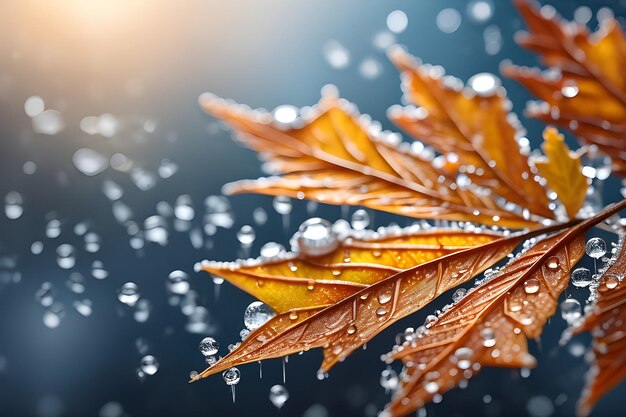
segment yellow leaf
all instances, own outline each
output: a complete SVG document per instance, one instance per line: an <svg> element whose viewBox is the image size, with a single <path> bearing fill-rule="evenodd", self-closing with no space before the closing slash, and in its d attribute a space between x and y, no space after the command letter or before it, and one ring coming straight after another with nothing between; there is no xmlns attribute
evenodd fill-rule
<svg viewBox="0 0 626 417"><path fill-rule="evenodd" d="M548 188L552 189L557 194L558 198L564 206L570 218L574 218L585 201L588 184L586 177L582 173L582 167L578 156L572 155L564 141L564 137L554 128L549 127L544 130L543 138L544 137L543 151L547 158L543 160L536 161L535 164L541 174L547 181Z"/></svg>
<svg viewBox="0 0 626 417"><path fill-rule="evenodd" d="M237 348L192 380L200 379L238 365L297 353L314 348L323 347L324 358L320 371L321 376L392 323L418 310L443 293L473 278L508 254L525 238L549 232L555 229L540 229L526 234L497 239L483 245L455 252L389 276L345 298L330 305L296 309L279 314L246 337Z"/></svg>
<svg viewBox="0 0 626 417"><path fill-rule="evenodd" d="M398 136L388 132L380 132L377 125L357 113L355 106L329 93L326 89L320 103L312 108L298 110L302 117L287 125L271 114L260 110L252 111L245 107L228 102L208 94L201 96L200 103L206 111L229 123L238 134L238 139L261 154L271 168L282 175L253 181L241 181L225 186L224 191L229 194L252 192L273 195L284 195L300 199L306 198L324 203L359 205L412 217L477 222L515 228L537 227L542 219L523 215L521 208L514 210L502 206L497 195L457 184L457 174L452 175L443 167L434 167L431 152L415 153L397 143ZM543 210L534 214L541 217L553 217L552 212Z"/></svg>
<svg viewBox="0 0 626 417"><path fill-rule="evenodd" d="M552 218L553 214L549 208L545 191L531 173L527 156L521 152L516 138L524 133L517 118L510 110L510 104L498 78L491 74L484 73L475 75L466 86L459 80L451 76L444 76L443 70L422 63L398 46L389 51L390 60L402 71L403 90L406 101L414 105L402 108L395 106L388 112L391 120L414 137L428 144L444 155L454 155L458 162L454 175L462 175L470 179L472 183L490 190L494 193L540 216Z"/></svg>
<svg viewBox="0 0 626 417"><path fill-rule="evenodd" d="M518 81L543 102L531 102L527 108L527 113L531 116L572 131L583 143L594 144L613 159L613 173L626 176L626 76L626 39L619 23L613 18L603 19L597 32L591 34L585 24L563 21L553 12L551 16L540 12L533 2L526 0L514 0L529 29L529 33L524 33L517 37L518 44L540 55L545 65L554 69L543 73L538 70L509 65L503 68L504 74Z"/></svg>
<svg viewBox="0 0 626 417"><path fill-rule="evenodd" d="M392 228L384 229L368 237L366 233L353 232L339 239L333 232L329 233L329 252L318 256L310 256L303 247L298 253L282 253L274 259L230 263L214 262L204 262L198 266L210 273L221 277L264 302L280 313L295 309L327 305L336 303L374 283L410 268L457 251L491 242L502 237L500 233L480 229L470 232L459 229L444 229L422 230L418 227L410 227L402 231ZM320 224L330 230L330 224L324 226L320 219ZM294 239L298 241L299 232Z"/></svg>

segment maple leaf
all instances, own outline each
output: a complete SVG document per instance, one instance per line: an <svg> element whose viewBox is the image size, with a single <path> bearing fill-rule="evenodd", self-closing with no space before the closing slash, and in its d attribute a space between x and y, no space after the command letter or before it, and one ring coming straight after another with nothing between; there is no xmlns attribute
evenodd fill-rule
<svg viewBox="0 0 626 417"><path fill-rule="evenodd" d="M560 20L551 6L545 6L540 10L529 0L514 0L531 33L518 36L517 40L520 45L539 54L544 63L552 69L543 73L537 70L514 66L504 66L503 73L519 82L544 103L531 103L527 108L527 113L531 116L570 130L585 143L597 145L599 149L612 158L614 173L622 176L626 175L626 77L626 40L618 22L611 18L602 20L598 31L591 34L585 25Z"/></svg>
<svg viewBox="0 0 626 417"><path fill-rule="evenodd" d="M324 359L319 372L321 376L333 366L394 322L418 310L444 292L465 282L476 276L511 252L520 242L529 237L563 227L559 225L548 229L538 229L528 233L499 238L475 247L458 251L410 268L387 277L333 304L294 309L280 313L246 337L237 348L192 380L200 379L237 365L307 351L312 348L323 347ZM462 240L471 237L471 233L466 237L458 236ZM224 274L228 280L230 274Z"/></svg>
<svg viewBox="0 0 626 417"><path fill-rule="evenodd" d="M385 410L388 416L403 416L422 407L436 396L448 391L474 375L484 366L513 367L534 367L536 360L529 354L526 338L539 338L546 320L555 313L559 295L568 286L570 270L585 253L585 234L590 228L626 207L625 201L609 207L599 214L555 235L545 238L507 264L494 276L469 291L465 297L430 323L424 331L386 355L388 361L399 359L406 365L400 389Z"/></svg>
<svg viewBox="0 0 626 417"><path fill-rule="evenodd" d="M624 233L620 230L619 250L608 262L613 264L603 273L596 295L596 299L580 325L574 328L574 333L591 332L593 339L593 356L592 367L587 377L587 382L581 398L578 404L578 415L587 416L600 398L626 378L626 310L625 306L626 298L626 284L623 279L626 274L626 259L624 243Z"/></svg>
<svg viewBox="0 0 626 417"><path fill-rule="evenodd" d="M388 132L380 132L380 128L365 116L360 116L353 105L337 97L334 89L324 88L322 98L317 107L300 109L301 116L291 124L280 123L269 113L227 102L207 93L200 97L200 104L209 113L229 123L238 133L238 139L261 154L270 164L271 168L282 175L253 181L241 181L224 186L224 191L228 194L251 192L273 195L285 195L300 199L306 198L325 203L359 205L412 217L469 221L515 228L538 227L542 217L553 218L553 213L546 209L537 212L534 218L499 201L491 193L459 187L456 181L457 177L432 164L432 152L411 153L408 147L397 145L398 136Z"/></svg>
<svg viewBox="0 0 626 417"><path fill-rule="evenodd" d="M259 259L253 262L247 261L237 263L203 262L197 268L221 277L272 307L274 311L281 313L294 309L331 305L383 279L413 267L457 251L485 244L504 236L500 233L478 228L471 231L459 228L424 230L418 225L401 230L391 227L375 233L348 231L338 236L325 221L313 219L316 223L307 222L316 226L328 233L324 246L308 248L301 231L293 238L297 253L282 253L274 259ZM310 250L322 248L326 253L310 255Z"/></svg>
<svg viewBox="0 0 626 417"><path fill-rule="evenodd" d="M544 144L542 145L546 158L534 161L535 166L537 167L542 176L546 179L548 188L554 191L565 208L569 217L574 218L585 201L588 185L588 181L582 172L582 167L580 161L580 157L572 154L564 141L564 137L554 128L549 128L544 129Z"/></svg>
<svg viewBox="0 0 626 417"><path fill-rule="evenodd" d="M468 84L476 84L476 88L464 87L461 81L451 76L444 76L441 68L423 64L400 47L394 47L389 52L390 59L401 71L405 100L420 107L409 106L402 108L398 106L390 107L389 118L406 132L428 144L444 155L454 155L458 160L456 175L463 175L476 185L486 188L497 195L538 215L550 218L554 215L549 208L545 190L538 182L536 174L528 163L528 157L521 152L517 139L524 133L515 115L510 112L510 103L506 98L506 93L495 76L488 74L477 74Z"/></svg>

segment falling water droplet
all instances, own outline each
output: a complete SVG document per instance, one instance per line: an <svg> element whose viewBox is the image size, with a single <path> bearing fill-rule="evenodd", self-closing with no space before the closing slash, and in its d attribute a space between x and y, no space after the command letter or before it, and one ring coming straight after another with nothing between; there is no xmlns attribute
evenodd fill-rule
<svg viewBox="0 0 626 417"><path fill-rule="evenodd" d="M139 289L136 283L130 282L125 282L120 289L118 295L118 300L123 303L130 306L134 306L137 301L140 299Z"/></svg>
<svg viewBox="0 0 626 417"><path fill-rule="evenodd" d="M14 220L19 218L23 213L23 198L18 192L12 191L5 196L5 214L9 219Z"/></svg>
<svg viewBox="0 0 626 417"><path fill-rule="evenodd" d="M57 263L61 268L65 269L69 269L74 267L76 262L75 254L75 250L73 246L69 244L63 244L57 247Z"/></svg>
<svg viewBox="0 0 626 417"><path fill-rule="evenodd" d="M493 347L496 343L495 331L491 328L486 327L488 328L483 328L480 332L480 334L482 341L483 346L488 347Z"/></svg>
<svg viewBox="0 0 626 417"><path fill-rule="evenodd" d="M281 409L281 408L289 398L289 394L287 390L284 386L280 385L273 385L270 390L269 398L272 403L276 408Z"/></svg>
<svg viewBox="0 0 626 417"><path fill-rule="evenodd" d="M148 375L153 375L157 372L159 367L159 363L157 359L152 355L147 355L142 357L140 363L140 367L141 371Z"/></svg>
<svg viewBox="0 0 626 417"><path fill-rule="evenodd" d="M190 287L188 276L185 272L179 270L175 270L170 273L168 277L167 287L170 292L174 294L183 295L189 291Z"/></svg>
<svg viewBox="0 0 626 417"><path fill-rule="evenodd" d="M91 149L83 148L75 152L72 159L75 167L82 173L87 176L94 176L104 171L108 165L108 159L99 153Z"/></svg>
<svg viewBox="0 0 626 417"><path fill-rule="evenodd" d="M237 238L239 242L240 242L242 246L250 246L255 241L256 235L254 229L249 225L243 225L237 233Z"/></svg>
<svg viewBox="0 0 626 417"><path fill-rule="evenodd" d="M399 378L397 372L389 368L382 370L379 381L381 386L385 389L385 392L394 391L398 386L399 382Z"/></svg>
<svg viewBox="0 0 626 417"><path fill-rule="evenodd" d="M471 89L475 91L478 95L483 96L489 96L494 94L501 85L499 78L494 75L490 73L480 73L473 76L468 80L468 84Z"/></svg>
<svg viewBox="0 0 626 417"><path fill-rule="evenodd" d="M561 302L560 306L561 312L561 316L567 323L571 325L575 323L581 316L581 304L577 300L572 298L569 298Z"/></svg>

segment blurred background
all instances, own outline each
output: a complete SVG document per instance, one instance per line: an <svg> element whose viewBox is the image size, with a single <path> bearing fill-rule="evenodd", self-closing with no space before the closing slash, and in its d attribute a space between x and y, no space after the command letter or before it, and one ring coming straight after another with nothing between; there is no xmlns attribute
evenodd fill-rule
<svg viewBox="0 0 626 417"><path fill-rule="evenodd" d="M201 112L196 99L205 90L257 107L273 108L281 104L306 105L316 103L322 85L336 83L342 95L390 129L384 111L401 100L398 74L383 52L392 43L402 43L426 62L443 65L448 73L466 80L476 72L496 72L502 59L535 66L536 59L516 46L511 38L523 25L509 1L486 0L292 1L32 0L0 2L0 197L4 206L0 218L0 415L9 417L120 416L375 416L389 399L378 383L383 366L378 357L392 346L395 335L407 326L421 325L425 316L450 299L450 295L390 328L335 369L326 381L315 379L322 353L315 351L290 358L286 368L287 403L278 411L269 400L269 387L283 383L281 360L265 361L261 380L257 364L242 366L234 405L230 390L219 375L188 386L188 373L206 367L197 343L208 334L220 341L220 355L239 338L244 310L253 298L227 284L216 283L206 274L193 272L193 264L203 259L231 260L244 255L236 231L250 224L256 235L248 254L257 256L261 245L272 240L284 244L302 221L313 214L332 220L350 217L355 210L293 201L290 214L266 196L217 197L224 182L263 175L254 153L233 143L222 125ZM442 403L426 407L428 416L572 416L587 368L583 356L588 340L582 337L563 349L556 346L565 322L556 314L540 340L530 342L540 366L532 371L485 369L463 390L457 389L445 395ZM613 13L622 23L626 2L595 0L589 4L570 0L552 2L563 16L597 27L597 17ZM624 385L607 396L596 408L595 416L623 416ZM529 94L509 80L502 80L520 116ZM370 211L371 228L394 222L407 226L409 220ZM533 146L540 144L541 124L522 118ZM619 199L618 184L608 183L604 198L608 202Z"/></svg>

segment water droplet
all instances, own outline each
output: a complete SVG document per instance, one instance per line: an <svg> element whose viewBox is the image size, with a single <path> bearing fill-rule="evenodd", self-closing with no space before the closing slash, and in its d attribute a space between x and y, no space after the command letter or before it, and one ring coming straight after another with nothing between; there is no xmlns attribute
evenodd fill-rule
<svg viewBox="0 0 626 417"><path fill-rule="evenodd" d="M174 214L177 219L184 221L191 221L195 216L195 212L192 201L191 197L188 195L180 195L176 200L174 210Z"/></svg>
<svg viewBox="0 0 626 417"><path fill-rule="evenodd" d="M273 117L276 122L286 124L290 124L297 120L299 113L299 111L297 107L289 105L281 105L274 109L273 113ZM281 214L285 214L280 212L279 212Z"/></svg>
<svg viewBox="0 0 626 417"><path fill-rule="evenodd" d="M134 306L137 301L140 299L139 289L136 283L130 282L125 282L120 289L118 295L118 300L123 303L130 306Z"/></svg>
<svg viewBox="0 0 626 417"><path fill-rule="evenodd" d="M424 325L427 328L429 328L435 325L438 321L438 317L434 315L428 315L425 320Z"/></svg>
<svg viewBox="0 0 626 417"><path fill-rule="evenodd" d="M533 277L530 278L524 282L524 291L528 294L534 294L538 292L540 287L540 283L538 279Z"/></svg>
<svg viewBox="0 0 626 417"><path fill-rule="evenodd" d="M351 219L351 226L356 230L362 230L368 227L370 222L370 218L368 212L363 209L358 209L352 214Z"/></svg>
<svg viewBox="0 0 626 417"><path fill-rule="evenodd" d="M83 148L75 152L72 158L75 167L82 173L87 176L94 176L104 171L108 165L108 159L99 153L91 149Z"/></svg>
<svg viewBox="0 0 626 417"><path fill-rule="evenodd" d="M285 403L289 399L289 394L287 390L284 386L280 385L273 385L270 389L269 399L276 408L280 409Z"/></svg>
<svg viewBox="0 0 626 417"><path fill-rule="evenodd" d="M210 337L206 337L199 343L199 350L205 357L210 356L217 354L219 347L218 342L214 338Z"/></svg>
<svg viewBox="0 0 626 417"><path fill-rule="evenodd" d="M54 298L53 285L49 282L43 282L39 290L35 293L35 297L39 302L42 306L47 307L51 306L53 304Z"/></svg>
<svg viewBox="0 0 626 417"><path fill-rule="evenodd" d="M159 176L164 179L166 179L172 177L178 170L178 165L170 160L168 159L162 159L158 169Z"/></svg>
<svg viewBox="0 0 626 417"><path fill-rule="evenodd" d="M464 370L471 368L471 361L473 354L473 349L466 347L462 347L457 349L451 359L456 362L457 367Z"/></svg>
<svg viewBox="0 0 626 417"><path fill-rule="evenodd" d="M59 326L63 318L65 313L64 306L59 303L55 303L45 310L43 317L43 321L45 326L51 329L55 328Z"/></svg>
<svg viewBox="0 0 626 417"><path fill-rule="evenodd" d="M394 33L400 33L404 31L408 25L408 18L405 12L401 10L394 10L387 16L386 23L389 30Z"/></svg>
<svg viewBox="0 0 626 417"><path fill-rule="evenodd" d="M157 372L159 367L159 363L157 359L152 355L147 355L142 357L140 363L140 367L141 371L148 375L153 375Z"/></svg>
<svg viewBox="0 0 626 417"><path fill-rule="evenodd" d="M5 196L5 213L7 217L12 220L18 219L23 213L23 198L18 192L12 191Z"/></svg>
<svg viewBox="0 0 626 417"><path fill-rule="evenodd" d="M175 270L170 273L168 277L167 287L170 292L174 294L183 295L187 293L190 289L190 285L188 279L188 275L184 272L179 270Z"/></svg>
<svg viewBox="0 0 626 417"><path fill-rule="evenodd" d="M237 238L240 243L244 246L250 246L255 241L256 235L254 229L249 225L243 225L237 233Z"/></svg>
<svg viewBox="0 0 626 417"><path fill-rule="evenodd" d="M605 288L610 290L615 288L619 285L620 281L619 277L613 274L608 274L604 276L603 281Z"/></svg>
<svg viewBox="0 0 626 417"><path fill-rule="evenodd" d="M108 270L107 272L104 268L103 262L97 260L92 263L92 275L94 278L102 280L108 277Z"/></svg>
<svg viewBox="0 0 626 417"><path fill-rule="evenodd" d="M464 297L467 292L468 291L464 288L459 288L453 293L452 298L455 303L456 303L460 302Z"/></svg>
<svg viewBox="0 0 626 417"><path fill-rule="evenodd" d="M561 94L566 98L571 98L575 97L579 93L579 89L577 85L573 82L569 81L564 83L561 89Z"/></svg>
<svg viewBox="0 0 626 417"><path fill-rule="evenodd" d="M77 312L83 316L86 317L90 316L92 314L93 308L91 300L87 299L83 299L85 300L78 300L74 301L73 305Z"/></svg>
<svg viewBox="0 0 626 417"><path fill-rule="evenodd" d="M604 240L596 237L597 238L592 238L587 242L586 247L586 253L591 257L596 259L600 258L606 254L606 244Z"/></svg>
<svg viewBox="0 0 626 417"><path fill-rule="evenodd" d="M54 135L60 132L64 129L65 125L62 118L61 113L55 110L48 109L32 117L31 121L32 121L33 130L37 133L45 134L50 135Z"/></svg>
<svg viewBox="0 0 626 417"><path fill-rule="evenodd" d="M347 333L350 335L354 334L356 332L357 328L354 324L352 324L347 327Z"/></svg>
<svg viewBox="0 0 626 417"><path fill-rule="evenodd" d="M275 316L275 312L271 308L265 304L259 301L255 301L250 304L246 309L244 313L244 326L250 330L254 330L260 327L268 321Z"/></svg>
<svg viewBox="0 0 626 417"><path fill-rule="evenodd" d="M378 295L378 300L380 304L384 304L388 303L392 298L392 295L391 291L386 291Z"/></svg>
<svg viewBox="0 0 626 417"><path fill-rule="evenodd" d="M148 217L144 221L144 229L145 231L144 236L146 241L158 243L162 246L166 246L168 241L168 234L166 221L163 217L156 215Z"/></svg>
<svg viewBox="0 0 626 417"><path fill-rule="evenodd" d="M61 268L65 269L69 269L74 267L76 262L75 254L75 250L73 246L69 244L63 244L57 247L57 263Z"/></svg>
<svg viewBox="0 0 626 417"><path fill-rule="evenodd" d="M569 298L561 302L560 306L561 312L561 316L567 323L571 325L575 323L581 316L581 304L575 299Z"/></svg>
<svg viewBox="0 0 626 417"><path fill-rule="evenodd" d="M267 260L275 259L285 252L285 247L279 243L273 242L269 242L261 247L260 252L261 257Z"/></svg>
<svg viewBox="0 0 626 417"><path fill-rule="evenodd" d="M433 381L424 381L423 387L424 386L425 391L430 394L434 394L438 392L439 390L439 386L437 382Z"/></svg>
<svg viewBox="0 0 626 417"><path fill-rule="evenodd" d="M547 260L546 265L549 270L554 271L558 269L559 268L559 264L560 262L558 257L554 256L552 257L551 257Z"/></svg>
<svg viewBox="0 0 626 417"><path fill-rule="evenodd" d="M190 379L193 379L197 377L198 376L198 372L194 370L195 371L190 371L189 375Z"/></svg>
<svg viewBox="0 0 626 417"><path fill-rule="evenodd" d="M593 280L591 272L589 269L582 267L574 270L571 275L571 280L573 285L580 288L589 286Z"/></svg>
<svg viewBox="0 0 626 417"><path fill-rule="evenodd" d="M41 97L37 96L31 96L25 101L24 106L25 113L31 118L37 116L45 110L45 105L44 101Z"/></svg>
<svg viewBox="0 0 626 417"><path fill-rule="evenodd" d="M492 17L493 13L493 6L490 1L482 0L474 0L469 3L467 7L467 13L471 20L477 23L484 23Z"/></svg>
<svg viewBox="0 0 626 417"><path fill-rule="evenodd" d="M387 310L385 308L381 307L376 310L376 315L381 316L385 315L387 312Z"/></svg>
<svg viewBox="0 0 626 417"><path fill-rule="evenodd" d="M311 218L302 223L297 234L297 240L299 249L304 253L311 256L319 256L330 252L336 248L338 244L337 237L333 231L330 223L324 219L318 218Z"/></svg>
<svg viewBox="0 0 626 417"><path fill-rule="evenodd" d="M240 338L242 341L246 339L250 334L251 333L250 330L246 329L242 329L239 334Z"/></svg>
<svg viewBox="0 0 626 417"><path fill-rule="evenodd" d="M70 273L69 280L67 280L66 284L70 291L76 294L82 294L85 290L84 279L83 275L77 272Z"/></svg>
<svg viewBox="0 0 626 417"><path fill-rule="evenodd" d="M500 79L494 75L490 73L478 73L470 78L468 81L468 86L473 90L480 96L489 96L494 94L501 85Z"/></svg>
<svg viewBox="0 0 626 417"><path fill-rule="evenodd" d="M483 346L488 347L492 347L496 344L495 331L491 328L486 327L488 328L483 328L480 332L480 334L482 341Z"/></svg>
<svg viewBox="0 0 626 417"><path fill-rule="evenodd" d="M439 30L445 33L453 33L460 27L461 23L461 16L459 12L455 9L451 8L445 8L438 13L436 17L436 24Z"/></svg>
<svg viewBox="0 0 626 417"><path fill-rule="evenodd" d="M341 69L345 68L349 65L350 61L350 54L347 48L345 48L342 44L335 40L331 40L324 45L323 52L325 58L329 65L333 68L337 69Z"/></svg>
<svg viewBox="0 0 626 417"><path fill-rule="evenodd" d="M240 371L235 367L233 367L223 372L222 376L227 385L235 385L239 383L240 381Z"/></svg>
<svg viewBox="0 0 626 417"><path fill-rule="evenodd" d="M282 215L286 215L290 213L292 209L292 203L290 198L288 197L282 196L278 196L273 199L273 207L277 213Z"/></svg>
<svg viewBox="0 0 626 417"><path fill-rule="evenodd" d="M385 389L386 392L395 390L398 386L399 382L399 378L397 372L389 368L382 370L379 381L381 386Z"/></svg>

